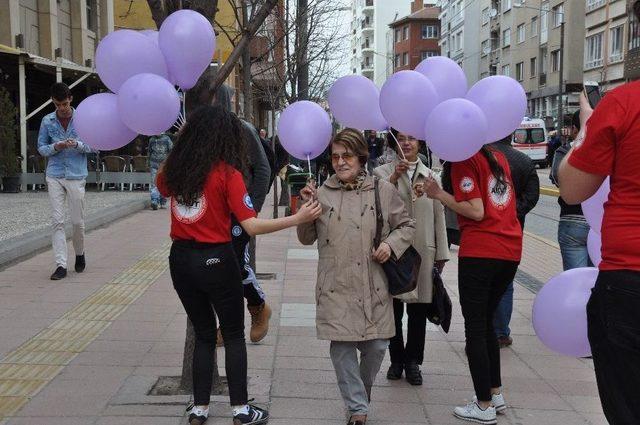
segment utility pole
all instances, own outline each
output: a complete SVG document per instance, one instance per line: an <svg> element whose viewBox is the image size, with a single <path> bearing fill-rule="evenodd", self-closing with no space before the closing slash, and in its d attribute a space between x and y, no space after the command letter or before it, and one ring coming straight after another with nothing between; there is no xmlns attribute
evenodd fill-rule
<svg viewBox="0 0 640 425"><path fill-rule="evenodd" d="M297 96L297 100L308 100L309 94L309 78L308 55L308 41L309 37L308 32L308 0L297 0L297 35L298 43L297 48L298 52L297 57L297 87L298 91Z"/></svg>
<svg viewBox="0 0 640 425"><path fill-rule="evenodd" d="M564 53L565 31L565 23L564 14L562 14L561 18L560 33L561 31L560 39L559 62L559 75L558 98L558 120L557 131L560 138L562 137L562 131L564 118L563 115L563 95L564 89L563 85Z"/></svg>

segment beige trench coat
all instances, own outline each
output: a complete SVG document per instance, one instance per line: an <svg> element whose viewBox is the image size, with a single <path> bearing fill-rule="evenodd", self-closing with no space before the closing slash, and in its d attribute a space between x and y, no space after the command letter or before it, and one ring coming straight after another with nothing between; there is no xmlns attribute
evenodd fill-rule
<svg viewBox="0 0 640 425"><path fill-rule="evenodd" d="M412 202L413 184L409 181L409 177L406 173L397 181L397 187L401 197L410 216L415 220L416 230L412 245L420 253L422 260L418 286L415 291L396 297L408 303L431 303L433 294L433 277L432 272L435 261L449 260L450 256L447 240L446 225L443 205L438 201L430 199L426 196L421 196ZM391 163L380 166L374 170L374 174L380 178L388 181L395 170L397 159ZM419 160L417 165L414 183L430 176L438 179L437 175Z"/></svg>
<svg viewBox="0 0 640 425"><path fill-rule="evenodd" d="M368 175L360 190L347 191L342 189L335 174L318 189L318 199L322 206L322 216L314 222L301 225L296 229L301 244L310 245L317 241L319 256L316 291L316 319L318 339L338 341L363 341L377 339L389 339L395 335L392 299L388 291L387 281L381 265L372 259L376 222L373 178ZM384 224L382 231L382 240L388 244L396 256L401 256L409 246L414 237L414 224L405 209L404 203L394 186L387 182L380 181L379 188Z"/></svg>

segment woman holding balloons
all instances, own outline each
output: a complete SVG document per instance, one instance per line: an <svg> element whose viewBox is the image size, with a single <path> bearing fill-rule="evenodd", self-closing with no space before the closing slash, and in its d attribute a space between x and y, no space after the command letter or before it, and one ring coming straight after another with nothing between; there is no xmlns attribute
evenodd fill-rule
<svg viewBox="0 0 640 425"><path fill-rule="evenodd" d="M219 106L208 106L194 110L178 135L178 139L163 168L158 173L157 186L162 196L171 198L171 237L173 241L169 257L170 271L174 287L194 327L196 339L193 357L194 404L189 409L189 425L201 425L207 420L212 381L212 368L216 339L216 314L219 319L225 347L225 364L235 425L266 423L269 416L266 411L248 403L247 384L247 355L244 334L244 306L242 278L231 241L231 213L235 216L246 232L252 235L268 233L313 221L321 215L321 209L315 201L302 206L296 215L279 219L267 220L257 218L243 180L243 174L246 170L246 143L242 136L242 124L237 117Z"/></svg>
<svg viewBox="0 0 640 425"><path fill-rule="evenodd" d="M369 411L371 389L382 362L391 337L395 335L392 299L387 289L386 277L380 264L386 262L393 255L399 258L410 245L414 235L414 225L397 190L389 182L382 180L376 182L365 170L368 158L368 147L361 133L353 129L346 129L336 135L331 142L331 160L335 173L318 189L309 183L300 193L303 200L317 199L322 207L322 214L315 222L298 225L298 238L304 245L318 244L319 257L316 296L317 301L316 324L318 338L331 341L330 352L340 390L348 411L350 425L364 425ZM375 190L379 193L383 223L381 243L377 248L373 243L376 230ZM362 354L358 362L358 350Z"/></svg>
<svg viewBox="0 0 640 425"><path fill-rule="evenodd" d="M501 392L500 356L498 343L493 327L494 312L509 283L513 280L520 260L522 247L522 231L517 218L514 190L507 161L502 154L483 145L480 151L469 159L451 164L452 194L445 192L432 177L424 183L424 191L428 197L438 200L458 214L461 236L459 255L459 297L465 324L466 350L475 391L475 400L464 407L455 407L454 415L460 419L487 424L496 424L496 413L507 408Z"/></svg>
<svg viewBox="0 0 640 425"><path fill-rule="evenodd" d="M404 371L407 381L412 385L422 385L422 376L419 368L423 361L428 304L432 302L433 288L433 265L441 272L449 256L443 205L439 202L425 197L417 197L414 188L423 184L424 180L435 175L417 156L422 142L414 137L391 128L389 139L396 138L398 143L392 142L397 148L397 159L390 163L376 168L374 174L396 186L409 214L416 222L416 230L413 245L421 255L422 260L417 289L409 293L401 295L393 300L396 334L390 341L390 354L392 363L387 373L387 378L393 380L400 379ZM405 302L408 318L408 327L406 347L403 338L402 323L405 307Z"/></svg>

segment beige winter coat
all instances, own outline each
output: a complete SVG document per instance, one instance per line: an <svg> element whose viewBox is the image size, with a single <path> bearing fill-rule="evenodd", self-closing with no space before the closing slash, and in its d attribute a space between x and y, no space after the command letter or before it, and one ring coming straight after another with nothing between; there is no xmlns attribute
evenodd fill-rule
<svg viewBox="0 0 640 425"><path fill-rule="evenodd" d="M318 198L323 210L321 217L314 222L301 225L297 228L298 238L302 244L311 245L317 240L319 255L316 295L316 319L318 339L340 341L361 341L392 338L395 333L392 299L389 294L386 277L381 266L372 259L373 243L376 228L374 186L372 177L368 175L360 190L343 190L334 174L318 190ZM379 191L384 223L382 233L382 241L388 244L396 256L401 256L410 244L414 234L414 224L405 209L404 203L394 186L387 182L380 180Z"/></svg>
<svg viewBox="0 0 640 425"><path fill-rule="evenodd" d="M435 261L449 260L450 256L448 247L444 209L442 204L425 196L421 196L414 201L412 199L413 192L412 188L413 184L409 181L409 177L406 173L397 181L397 188L409 214L415 221L416 231L412 244L422 257L419 281L418 286L415 291L396 297L408 303L432 303L433 287L432 271ZM380 178L388 181L395 170L397 159L391 163L380 166L374 170L374 174ZM431 176L437 179L437 175L420 161L418 161L414 183Z"/></svg>

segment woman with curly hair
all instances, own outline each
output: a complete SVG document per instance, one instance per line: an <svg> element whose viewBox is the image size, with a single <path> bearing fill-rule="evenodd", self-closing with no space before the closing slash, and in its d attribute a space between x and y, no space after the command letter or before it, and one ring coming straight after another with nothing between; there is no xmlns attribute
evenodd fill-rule
<svg viewBox="0 0 640 425"><path fill-rule="evenodd" d="M157 186L162 196L171 197L171 237L173 241L169 258L171 276L174 287L194 327L196 338L193 359L194 403L189 409L189 425L201 425L207 420L212 380L212 362L216 341L216 314L219 319L225 348L225 365L234 425L261 424L268 422L268 412L248 403L247 384L247 355L244 334L244 307L242 278L231 241L231 214L235 216L245 231L251 235L265 234L315 220L322 212L317 202L310 202L302 206L296 215L273 220L256 218L252 202L244 183L246 148L242 133L242 124L236 116L219 106L206 106L195 110L179 134L175 145L157 179Z"/></svg>

